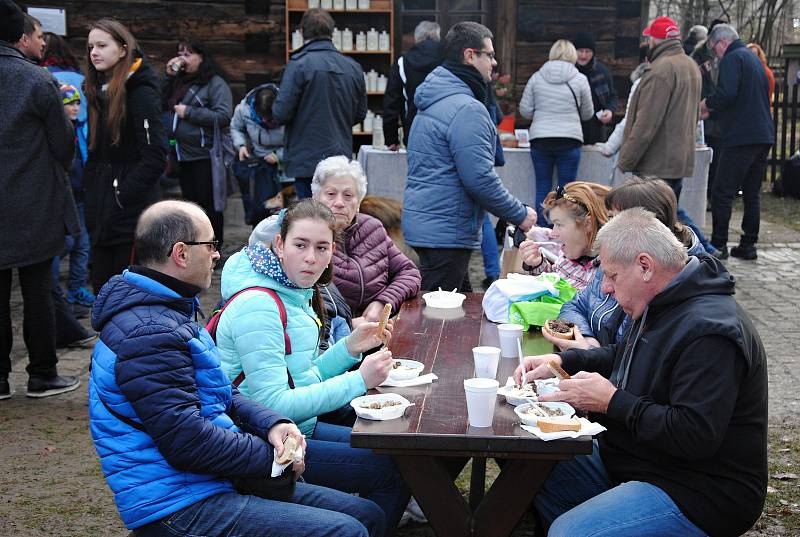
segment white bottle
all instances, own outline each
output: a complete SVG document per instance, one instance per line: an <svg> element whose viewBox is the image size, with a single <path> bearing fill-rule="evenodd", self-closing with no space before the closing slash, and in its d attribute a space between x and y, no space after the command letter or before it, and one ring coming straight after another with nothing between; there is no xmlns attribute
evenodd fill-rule
<svg viewBox="0 0 800 537"><path fill-rule="evenodd" d="M295 51L299 49L304 45L304 41L302 33L300 30L297 30L292 33L291 44L292 42L292 50Z"/></svg>
<svg viewBox="0 0 800 537"><path fill-rule="evenodd" d="M356 35L356 43L355 47L356 51L366 51L367 44L366 41L366 34L362 31Z"/></svg>
<svg viewBox="0 0 800 537"><path fill-rule="evenodd" d="M379 38L379 50L387 52L390 50L390 41L388 32L384 30L380 33Z"/></svg>
<svg viewBox="0 0 800 537"><path fill-rule="evenodd" d="M373 131L373 120L375 116L372 111L368 110L365 117L363 121L363 128L364 132L369 133Z"/></svg>
<svg viewBox="0 0 800 537"><path fill-rule="evenodd" d="M358 0L358 9L362 10L366 10L370 9L370 0Z"/></svg>
<svg viewBox="0 0 800 537"><path fill-rule="evenodd" d="M308 8L310 9L319 8L320 6L320 0L308 0Z"/></svg>
<svg viewBox="0 0 800 537"><path fill-rule="evenodd" d="M379 51L379 36L377 31L372 27L367 33L367 51Z"/></svg>
<svg viewBox="0 0 800 537"><path fill-rule="evenodd" d="M383 127L383 122L381 115L375 115L373 120L372 131L372 144L373 148L379 149L383 149L385 145Z"/></svg>
<svg viewBox="0 0 800 537"><path fill-rule="evenodd" d="M373 92L373 93L378 91L377 86L377 82L378 74L373 68L367 73L368 79L368 84L367 88L369 92Z"/></svg>
<svg viewBox="0 0 800 537"><path fill-rule="evenodd" d="M377 79L377 91L381 93L385 93L388 81L387 77L384 75L379 75Z"/></svg>
<svg viewBox="0 0 800 537"><path fill-rule="evenodd" d="M332 41L336 49L340 51L342 50L342 32L338 28L334 27L332 34Z"/></svg>
<svg viewBox="0 0 800 537"><path fill-rule="evenodd" d="M354 11L358 9L358 0L346 0L345 5L346 10L350 11Z"/></svg>
<svg viewBox="0 0 800 537"><path fill-rule="evenodd" d="M320 3L320 7L325 10L331 10L333 5L332 0L321 0Z"/></svg>
<svg viewBox="0 0 800 537"><path fill-rule="evenodd" d="M346 8L345 7L344 0L333 0L333 10L342 11Z"/></svg>
<svg viewBox="0 0 800 537"><path fill-rule="evenodd" d="M364 78L365 88L368 88L369 86L369 81L368 74L365 72L363 72Z"/></svg>
<svg viewBox="0 0 800 537"><path fill-rule="evenodd" d="M352 133L360 133L361 131L361 123L358 123L352 127Z"/></svg>
<svg viewBox="0 0 800 537"><path fill-rule="evenodd" d="M353 51L353 36L352 32L349 28L345 28L342 32L342 51Z"/></svg>

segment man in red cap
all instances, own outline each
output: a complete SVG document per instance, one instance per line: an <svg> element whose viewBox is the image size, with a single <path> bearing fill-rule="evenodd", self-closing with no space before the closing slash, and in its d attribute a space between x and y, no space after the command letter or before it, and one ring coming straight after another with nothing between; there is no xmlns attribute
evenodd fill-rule
<svg viewBox="0 0 800 537"><path fill-rule="evenodd" d="M698 119L698 107L701 89L701 74L695 62L684 53L680 38L680 28L670 17L658 17L644 30L643 35L649 38L649 55L650 64L642 76L638 89L631 100L618 162L618 167L624 172L633 172L640 176L658 177L667 181L679 199L682 183L682 177L693 176L695 149L695 131Z"/></svg>

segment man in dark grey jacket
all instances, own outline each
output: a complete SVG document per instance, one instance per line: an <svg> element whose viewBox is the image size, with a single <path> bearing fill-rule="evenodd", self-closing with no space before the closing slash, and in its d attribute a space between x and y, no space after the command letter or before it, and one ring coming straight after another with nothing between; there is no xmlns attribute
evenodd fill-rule
<svg viewBox="0 0 800 537"><path fill-rule="evenodd" d="M74 154L74 133L70 122L64 112L56 82L47 71L36 66L9 44L19 40L23 32L23 14L12 0L0 0L0 79L14 84L0 84L0 100L3 104L3 112L0 116L0 187L0 227L3 231L4 242L0 254L0 400L11 396L8 378L11 368L12 331L10 302L12 269L18 269L24 308L23 333L29 357L27 396L43 397L73 390L79 386L78 378L57 376L56 337L52 296L52 259L64 248L65 234L78 232L77 214L69 192L70 187L64 170L71 165Z"/></svg>
<svg viewBox="0 0 800 537"><path fill-rule="evenodd" d="M352 141L352 126L365 119L367 108L366 88L361 65L337 51L331 41L334 22L328 13L320 9L310 9L303 15L300 25L306 44L293 55L286 68L281 83L281 90L272 107L273 116L281 124L286 124L285 147L285 174L295 178L295 187L299 198L311 197L311 179L317 164L327 157L339 155L351 156L353 150Z"/></svg>

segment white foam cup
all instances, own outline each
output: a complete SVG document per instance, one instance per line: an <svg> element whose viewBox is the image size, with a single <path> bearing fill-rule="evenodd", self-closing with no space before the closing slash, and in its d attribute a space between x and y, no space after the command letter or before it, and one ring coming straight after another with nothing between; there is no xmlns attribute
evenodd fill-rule
<svg viewBox="0 0 800 537"><path fill-rule="evenodd" d="M494 413L499 385L498 381L494 379L480 378L464 379L464 387L466 396L469 425L475 427L491 427Z"/></svg>
<svg viewBox="0 0 800 537"><path fill-rule="evenodd" d="M500 349L496 347L484 346L472 348L475 366L475 373L476 377L493 379L496 377L500 354Z"/></svg>
<svg viewBox="0 0 800 537"><path fill-rule="evenodd" d="M521 325L513 324L499 324L498 328L501 352L501 356L505 358L517 358L518 354L517 341L522 338L523 328Z"/></svg>

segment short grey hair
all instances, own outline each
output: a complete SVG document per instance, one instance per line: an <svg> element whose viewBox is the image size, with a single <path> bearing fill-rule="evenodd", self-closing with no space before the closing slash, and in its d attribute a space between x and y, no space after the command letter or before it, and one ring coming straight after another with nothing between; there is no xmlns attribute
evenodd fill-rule
<svg viewBox="0 0 800 537"><path fill-rule="evenodd" d="M315 170L311 186L313 197L317 198L323 188L326 181L330 178L348 176L353 178L356 186L359 202L366 196L367 184L367 179L362 167L358 161L351 161L345 156L333 156L320 161Z"/></svg>
<svg viewBox="0 0 800 537"><path fill-rule="evenodd" d="M695 25L690 28L689 33L690 37L694 38L695 42L698 42L706 38L708 34L708 28L703 25Z"/></svg>
<svg viewBox="0 0 800 537"><path fill-rule="evenodd" d="M426 40L440 41L441 37L440 36L441 29L438 23L431 21L421 21L416 27L414 31L414 40L416 44Z"/></svg>
<svg viewBox="0 0 800 537"><path fill-rule="evenodd" d="M195 241L199 237L196 222L198 215L205 215L203 209L191 202L176 200L167 200L151 205L140 216L135 230L134 245L139 264L149 267L163 263L170 257L174 245L179 242Z"/></svg>
<svg viewBox="0 0 800 537"><path fill-rule="evenodd" d="M646 253L662 266L669 268L682 268L688 261L686 249L669 229L651 212L639 207L634 207L621 212L609 221L599 230L596 240L596 247L598 251L603 246L605 257L604 261L610 261L626 265L632 265L640 253Z"/></svg>
<svg viewBox="0 0 800 537"><path fill-rule="evenodd" d="M712 45L722 40L725 40L731 42L740 38L734 27L728 24L720 24L715 26L708 36L708 39Z"/></svg>

